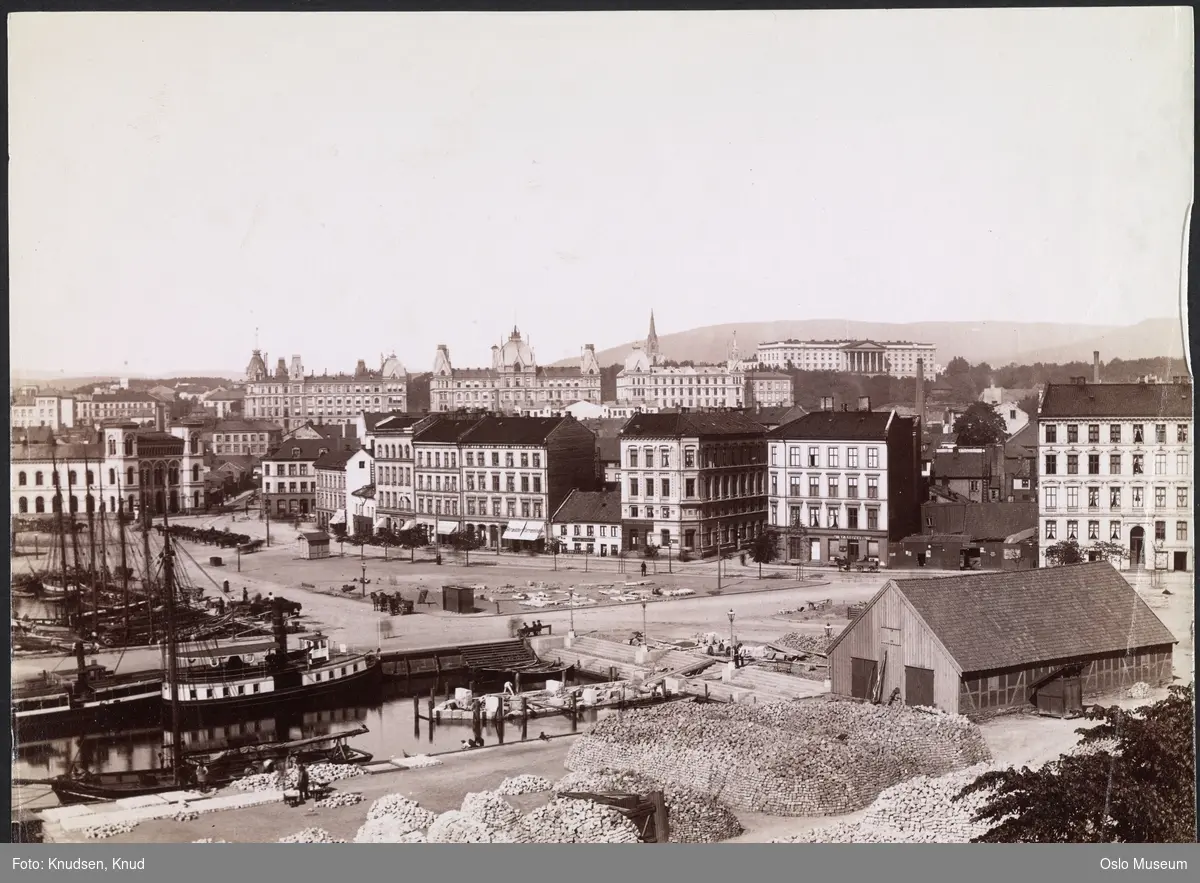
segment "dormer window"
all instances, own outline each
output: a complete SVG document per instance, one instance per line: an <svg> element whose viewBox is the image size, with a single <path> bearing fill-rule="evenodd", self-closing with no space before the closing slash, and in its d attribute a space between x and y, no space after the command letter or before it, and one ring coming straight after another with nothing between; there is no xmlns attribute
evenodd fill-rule
<svg viewBox="0 0 1200 883"><path fill-rule="evenodd" d="M299 457L301 452L299 448L297 447L292 449L292 457ZM324 451L321 452L324 453Z"/></svg>

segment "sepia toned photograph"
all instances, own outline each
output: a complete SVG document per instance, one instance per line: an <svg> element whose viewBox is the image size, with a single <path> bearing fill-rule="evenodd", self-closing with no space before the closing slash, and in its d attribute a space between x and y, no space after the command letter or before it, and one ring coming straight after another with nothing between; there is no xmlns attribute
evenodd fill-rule
<svg viewBox="0 0 1200 883"><path fill-rule="evenodd" d="M10 402L12 841L33 844L522 844L1195 843L1195 454L1187 287L1194 179L1194 21L1190 7L1024 9L487 13L23 13L9 17Z"/></svg>

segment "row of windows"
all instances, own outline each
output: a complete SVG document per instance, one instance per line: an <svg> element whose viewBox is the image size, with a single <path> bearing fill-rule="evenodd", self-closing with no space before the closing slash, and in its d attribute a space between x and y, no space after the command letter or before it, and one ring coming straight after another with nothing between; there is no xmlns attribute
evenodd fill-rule
<svg viewBox="0 0 1200 883"><path fill-rule="evenodd" d="M543 484L541 475L517 475L509 474L504 477L504 491L511 493L518 493L518 481L520 493L542 493ZM484 491L490 489L485 473L467 473L465 477L466 491ZM497 474L491 474L490 490L494 492L501 492L501 476ZM451 477L447 477L447 481L451 481Z"/></svg>
<svg viewBox="0 0 1200 883"><path fill-rule="evenodd" d="M376 448L377 457L381 459L412 459L411 448L408 444L383 444L377 443Z"/></svg>
<svg viewBox="0 0 1200 883"><path fill-rule="evenodd" d="M841 476L830 475L826 477L825 486L826 493L822 494L821 476L809 475L807 487L809 497L825 497L836 498L841 496ZM788 496L793 497L806 496L803 492L803 475L789 475ZM860 476L846 476L846 497L850 499L860 498ZM865 483L865 498L876 500L879 496L879 476L867 476ZM779 496L778 475L771 475L771 496ZM978 481L972 481L972 490L978 490Z"/></svg>
<svg viewBox="0 0 1200 883"><path fill-rule="evenodd" d="M1108 472L1102 474L1117 475L1122 474L1123 464L1123 455L1119 453L1108 454L1107 462ZM1191 459L1187 453L1177 453L1175 459L1175 474L1186 475L1190 473ZM1101 474L1102 454L1086 454L1086 464L1087 474L1096 475ZM1058 454L1045 454L1043 475L1058 475ZM1080 466L1080 456L1076 454L1066 454L1065 459L1066 474L1079 474ZM1159 452L1154 455L1154 474L1167 474L1168 454ZM1132 475L1145 474L1145 454L1131 454Z"/></svg>
<svg viewBox="0 0 1200 883"><path fill-rule="evenodd" d="M1124 424L1115 423L1108 425L1108 442L1116 444L1124 442ZM1153 424L1154 441L1159 444L1167 444L1168 432L1168 423ZM1045 443L1058 443L1059 425L1047 422L1044 426ZM1086 428L1087 443L1098 444L1101 438L1101 424L1088 424ZM1132 440L1135 445L1145 443L1146 424L1132 424ZM1065 438L1067 443L1079 443L1080 425L1070 424L1065 427ZM1175 442L1186 443L1189 438L1189 425L1185 423L1175 424Z"/></svg>
<svg viewBox="0 0 1200 883"><path fill-rule="evenodd" d="M599 525L597 534L601 537L606 537L610 536L609 531L611 528L611 537L615 538L619 537L619 527L615 525L611 526L605 525ZM596 525L586 525L586 537L592 537L596 535ZM560 536L568 536L568 525L564 524L560 526ZM581 536L581 525L575 524L573 527L573 536Z"/></svg>
<svg viewBox="0 0 1200 883"><path fill-rule="evenodd" d="M408 467L399 467L384 465L380 465L375 468L378 476L378 483L386 485L403 485L407 486L412 484L412 470Z"/></svg>
<svg viewBox="0 0 1200 883"><path fill-rule="evenodd" d="M516 518L518 510L521 517L539 519L544 517L544 503L539 500L519 500L507 499L491 498L490 503L490 514L494 517L503 517ZM455 516L459 514L458 500L452 499L444 501L440 498L417 497L418 512L424 514L435 514ZM465 502L465 514L469 516L479 515L484 516L489 514L489 498L466 497Z"/></svg>
<svg viewBox="0 0 1200 883"><path fill-rule="evenodd" d="M458 468L458 457L456 452L424 451L416 451L416 462L418 466L438 468ZM522 468L541 468L541 453L520 452L518 465ZM487 465L485 451L466 451L464 455L465 465L469 467L482 467ZM504 452L504 468L515 468L519 458L514 452ZM493 450L490 454L490 466L499 468L501 464L501 452Z"/></svg>
<svg viewBox="0 0 1200 883"><path fill-rule="evenodd" d="M56 498L33 497L32 501L22 494L17 500L17 511L21 514L30 514L31 510L35 514L44 514L51 511L59 512L59 505ZM68 496L68 511L73 514L82 511L95 511L97 498L89 495L85 497ZM124 511L131 513L136 511L136 496L130 495L123 502L125 507ZM118 498L111 495L108 500L108 506L105 511L114 513L118 512ZM170 494L171 511L175 511L178 506L179 496L178 491L172 490ZM201 496L199 491L192 491L192 506L199 509ZM162 509L162 491L158 493L160 499L155 508ZM187 500L186 494L182 499Z"/></svg>
<svg viewBox="0 0 1200 883"><path fill-rule="evenodd" d="M735 526L723 524L718 531L707 527L703 533L703 547L707 548L717 544L718 538L722 545L744 541L761 535L765 527L761 523L740 523ZM695 549L696 529L685 529L683 533L681 547L687 550ZM663 527L660 531L660 545L669 548L675 541L669 529ZM629 531L629 543L632 548L638 547L642 536L638 529L632 527ZM652 533L647 529L645 536L646 542L649 543ZM652 513L646 517L653 517Z"/></svg>
<svg viewBox="0 0 1200 883"><path fill-rule="evenodd" d="M383 508L406 510L411 510L412 506L410 497L406 495L402 495L396 492L386 490L379 493L380 497L380 504Z"/></svg>
<svg viewBox="0 0 1200 883"><path fill-rule="evenodd" d="M720 499L741 496L763 495L764 483L762 474L742 475L707 477L701 480L704 491L703 499ZM657 480L650 478L641 479L631 477L628 481L628 496L635 499L640 495L652 500L656 495L656 488L659 492L658 496L664 499L671 499L672 484L670 479L662 478ZM686 478L683 483L684 499L696 499L697 481L693 478Z"/></svg>
<svg viewBox="0 0 1200 883"><path fill-rule="evenodd" d="M839 504L828 504L824 506L810 503L807 507L807 523L804 516L804 506L797 505L789 506L787 512L789 525L793 527L801 527L805 525L812 528L838 529L843 527L842 518L843 506ZM874 507L866 507L865 523L861 518L860 507L848 504L844 509L846 517L844 527L848 529L857 529L864 526L868 530L879 530L879 509ZM778 524L778 503L772 502L770 506L771 520L772 524ZM824 523L821 522L824 513Z"/></svg>
<svg viewBox="0 0 1200 883"><path fill-rule="evenodd" d="M1102 488L1096 486L1086 487L1087 509L1100 509ZM1048 486L1044 489L1044 508L1048 510L1056 509L1058 505L1058 487ZM1110 487L1108 496L1110 509L1116 510L1123 506L1123 487ZM1066 487L1065 498L1068 510L1079 508L1080 487ZM1175 507L1181 509L1189 508L1190 489L1186 487L1177 487L1175 495ZM1154 501L1156 509L1165 509L1168 505L1168 488L1160 486L1154 488ZM1139 486L1130 488L1132 508L1144 508L1145 488Z"/></svg>
<svg viewBox="0 0 1200 883"><path fill-rule="evenodd" d="M306 493L310 492L310 482L302 481L298 483L294 481L290 482L279 481L275 483L274 490L275 493ZM270 493L273 491L271 482L264 482L263 489L264 493ZM316 483L312 481L311 486L312 493L316 491Z"/></svg>
<svg viewBox="0 0 1200 883"><path fill-rule="evenodd" d="M841 468L841 446L826 446L824 465L821 460L821 445L808 445L806 451L801 445L789 445L787 451L788 467L829 468ZM846 446L845 451L845 468L860 468L860 450L858 446ZM866 468L875 469L879 468L879 447L869 445L866 449ZM771 445L771 465L778 465L778 455L781 446Z"/></svg>
<svg viewBox="0 0 1200 883"><path fill-rule="evenodd" d="M1101 537L1101 522L1097 520L1088 520L1086 526L1088 540L1099 541ZM1108 537L1109 541L1122 541L1122 525L1120 521L1109 521ZM1156 541L1166 541L1168 522L1163 520L1154 521L1154 537ZM1079 541L1079 520L1067 520L1065 539ZM1046 520L1045 525L1045 540L1058 540L1058 520ZM1188 521L1175 521L1175 537L1177 541L1188 541Z"/></svg>
<svg viewBox="0 0 1200 883"><path fill-rule="evenodd" d="M700 453L702 468L716 468L730 466L755 464L759 462L758 447L751 444L730 444L726 445L704 447ZM658 460L658 468L671 468L671 448L664 446L656 447L648 446L640 448L631 446L627 449L626 460L630 468L656 468L655 463L656 453ZM693 445L683 449L683 468L696 468L697 460L697 450Z"/></svg>
<svg viewBox="0 0 1200 883"><path fill-rule="evenodd" d="M304 476L308 475L308 464L297 464L293 463L289 464L280 463L275 465L275 475L280 476ZM264 475L268 476L272 474L272 464L266 462L263 467L264 471Z"/></svg>
<svg viewBox="0 0 1200 883"><path fill-rule="evenodd" d="M30 475L22 470L17 473L17 487L53 487L53 473L48 479L43 471L35 471L32 476L32 486L30 482ZM134 467L127 467L125 474L125 486L132 487L137 485ZM66 487L79 485L79 477L77 471L69 470L66 476ZM168 470L169 484L179 484L179 471L175 466ZM163 485L163 468L157 465L154 469L154 484ZM199 482L201 474L200 464L193 464L191 468L192 482ZM115 486L117 482L117 471L111 467L107 472L109 486ZM95 473L91 470L86 470L86 487L95 485ZM143 482L149 484L149 469L142 469Z"/></svg>

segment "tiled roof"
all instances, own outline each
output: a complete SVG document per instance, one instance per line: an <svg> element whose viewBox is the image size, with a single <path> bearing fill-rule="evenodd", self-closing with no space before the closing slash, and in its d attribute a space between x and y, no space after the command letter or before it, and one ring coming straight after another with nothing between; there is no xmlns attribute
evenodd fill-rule
<svg viewBox="0 0 1200 883"><path fill-rule="evenodd" d="M367 432L372 432L377 429L380 423L391 418L403 418L409 416L405 412L396 410L387 412L361 412ZM420 417L412 417L414 423Z"/></svg>
<svg viewBox="0 0 1200 883"><path fill-rule="evenodd" d="M374 432L381 434L396 432L401 432L408 429L425 418L424 416L396 413L386 415L374 425Z"/></svg>
<svg viewBox="0 0 1200 883"><path fill-rule="evenodd" d="M554 417L488 416L477 422L461 439L463 444L493 445L513 444L518 445L542 445L552 433L566 422L570 422L570 418Z"/></svg>
<svg viewBox="0 0 1200 883"><path fill-rule="evenodd" d="M218 433L247 432L282 433L282 428L278 425L267 421L245 420L232 419L220 421L213 425L211 431Z"/></svg>
<svg viewBox="0 0 1200 883"><path fill-rule="evenodd" d="M370 484L351 492L351 495L357 497L365 499L374 499L376 495L376 487L374 484Z"/></svg>
<svg viewBox="0 0 1200 883"><path fill-rule="evenodd" d="M597 523L616 524L621 522L621 495L619 491L583 491L575 489L568 496L555 513L551 521L557 523Z"/></svg>
<svg viewBox="0 0 1200 883"><path fill-rule="evenodd" d="M92 396L91 400L94 402L106 402L129 403L133 402L150 403L154 403L159 400L146 392L131 390L126 390L115 393L98 393Z"/></svg>
<svg viewBox="0 0 1200 883"><path fill-rule="evenodd" d="M205 400L210 402L219 401L233 401L244 400L245 396L245 389L225 389L214 391L206 396Z"/></svg>
<svg viewBox="0 0 1200 883"><path fill-rule="evenodd" d="M790 375L778 372L764 371L755 371L747 374L747 378L751 380L790 380Z"/></svg>
<svg viewBox="0 0 1200 883"><path fill-rule="evenodd" d="M1154 383L1090 384L1049 384L1045 392L1039 414L1040 418L1145 418L1149 421L1157 419L1191 419L1193 414L1192 387L1190 383Z"/></svg>
<svg viewBox="0 0 1200 883"><path fill-rule="evenodd" d="M1120 574L1109 563L1092 563L1032 570L963 575L928 579L894 580L895 587L910 602L965 673L1069 660L1082 656L1173 644L1177 639Z"/></svg>
<svg viewBox="0 0 1200 883"><path fill-rule="evenodd" d="M339 450L337 451L331 451L321 455L314 461L314 469L321 470L334 470L339 471L344 470L347 464L356 451Z"/></svg>
<svg viewBox="0 0 1200 883"><path fill-rule="evenodd" d="M598 453L600 461L614 461L619 462L621 458L620 451L620 439L611 437L602 437L597 440Z"/></svg>
<svg viewBox="0 0 1200 883"><path fill-rule="evenodd" d="M1005 444L1006 455L1013 456L1035 455L1038 444L1038 433L1036 421L1031 420L1020 430L1008 439Z"/></svg>
<svg viewBox="0 0 1200 883"><path fill-rule="evenodd" d="M439 417L432 424L414 433L414 442L437 443L448 444L457 442L466 432L479 422L479 418L459 419L444 417Z"/></svg>
<svg viewBox="0 0 1200 883"><path fill-rule="evenodd" d="M891 411L815 411L775 429L768 436L774 439L797 440L817 439L824 440L885 440L889 421L893 416Z"/></svg>
<svg viewBox="0 0 1200 883"><path fill-rule="evenodd" d="M762 437L766 434L763 427L740 412L729 411L725 412L704 412L637 414L630 418L622 431L622 437L662 437L671 438L701 436L744 435Z"/></svg>
<svg viewBox="0 0 1200 883"><path fill-rule="evenodd" d="M800 406L765 406L757 408L748 408L744 412L747 417L765 426L777 427L806 415L808 411Z"/></svg>
<svg viewBox="0 0 1200 883"><path fill-rule="evenodd" d="M332 450L331 441L323 439L292 439L284 442L263 459L270 461L288 460L299 461L315 461L321 454L322 450ZM292 452L298 450L298 455Z"/></svg>
<svg viewBox="0 0 1200 883"><path fill-rule="evenodd" d="M24 461L35 462L68 461L99 460L103 458L103 445L96 443L79 443L75 444L15 444L11 446L11 459L15 462Z"/></svg>
<svg viewBox="0 0 1200 883"><path fill-rule="evenodd" d="M929 519L933 521L932 532L937 533L961 534L976 541L999 541L1036 525L1038 516L1038 505L1035 501L1025 502L998 502L964 503L927 503L922 506L922 518L928 530Z"/></svg>
<svg viewBox="0 0 1200 883"><path fill-rule="evenodd" d="M27 428L19 427L12 428L12 441L15 443L27 441L32 444L54 444L54 435L53 431L50 427L40 426Z"/></svg>
<svg viewBox="0 0 1200 883"><path fill-rule="evenodd" d="M980 452L964 452L956 451L940 451L935 453L933 459L933 477L938 478L961 479L979 479L987 473L987 454Z"/></svg>
<svg viewBox="0 0 1200 883"><path fill-rule="evenodd" d="M618 438L629 418L618 417L616 418L586 418L579 420L582 424L596 435L598 439L609 438Z"/></svg>

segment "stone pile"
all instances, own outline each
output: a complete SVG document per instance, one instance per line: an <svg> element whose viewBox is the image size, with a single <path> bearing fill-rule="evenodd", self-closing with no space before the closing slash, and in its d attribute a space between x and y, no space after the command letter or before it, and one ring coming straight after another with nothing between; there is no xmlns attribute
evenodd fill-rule
<svg viewBox="0 0 1200 883"><path fill-rule="evenodd" d="M663 784L637 772L608 769L590 772L571 772L553 787L557 794L576 792L590 793L623 792L645 795L652 791L662 791L668 814L669 841L679 843L711 843L724 841L740 835L744 830L735 814L722 802L707 794L676 784Z"/></svg>
<svg viewBox="0 0 1200 883"><path fill-rule="evenodd" d="M308 767L310 783L316 785L330 784L336 782L365 775L361 766L354 764L317 763ZM298 779L298 771L290 770L288 774L288 786L293 788Z"/></svg>
<svg viewBox="0 0 1200 883"><path fill-rule="evenodd" d="M294 834L279 839L279 843L343 843L347 841L336 838L329 832L320 828L306 828Z"/></svg>
<svg viewBox="0 0 1200 883"><path fill-rule="evenodd" d="M355 805L363 800L363 794L356 792L339 792L321 800L317 801L316 806L320 808L329 809L345 806Z"/></svg>
<svg viewBox="0 0 1200 883"><path fill-rule="evenodd" d="M285 780L282 771L268 773L254 774L240 778L232 782L233 787L245 792L264 791L273 791L284 790Z"/></svg>
<svg viewBox="0 0 1200 883"><path fill-rule="evenodd" d="M510 831L521 819L521 812L497 792L486 791L467 793L460 809L464 814L482 823L489 828L500 831Z"/></svg>
<svg viewBox="0 0 1200 883"><path fill-rule="evenodd" d="M132 831L137 823L122 821L118 822L109 822L93 827L87 828L82 832L84 839L105 839Z"/></svg>
<svg viewBox="0 0 1200 883"><path fill-rule="evenodd" d="M406 830L409 825L387 816L379 818L369 819L356 832L353 843L390 843L425 842L425 834L419 830Z"/></svg>
<svg viewBox="0 0 1200 883"><path fill-rule="evenodd" d="M229 841L223 840L219 840L212 838L202 838L202 839L191 841L194 843L225 843Z"/></svg>
<svg viewBox="0 0 1200 883"><path fill-rule="evenodd" d="M497 787L496 793L503 795L518 795L543 792L551 790L552 784L546 779L539 776L526 774L507 778Z"/></svg>
<svg viewBox="0 0 1200 883"><path fill-rule="evenodd" d="M1137 682L1127 689L1126 694L1128 698L1137 699L1143 699L1147 698L1151 695L1152 689L1149 684L1142 682Z"/></svg>
<svg viewBox="0 0 1200 883"><path fill-rule="evenodd" d="M522 843L639 843L638 831L634 824L614 809L587 800L557 799L523 817L516 830L515 841Z"/></svg>
<svg viewBox="0 0 1200 883"><path fill-rule="evenodd" d="M171 817L173 821L180 822L187 822L195 820L199 818L200 814L199 812L186 810L180 810Z"/></svg>
<svg viewBox="0 0 1200 883"><path fill-rule="evenodd" d="M462 844L477 843L513 843L512 837L505 833L495 829L460 811L451 810L438 816L430 826L426 835L428 843Z"/></svg>
<svg viewBox="0 0 1200 883"><path fill-rule="evenodd" d="M840 701L815 701L757 705L676 703L627 712L601 720L572 746L565 763L570 771L628 770L718 799L732 809L781 816L841 815L867 807L885 788L918 775L939 776L991 759L979 728L962 716Z"/></svg>
<svg viewBox="0 0 1200 883"><path fill-rule="evenodd" d="M415 802L401 794L390 794L375 800L368 812L366 821L387 820L393 830L400 834L428 828L435 819L435 814L421 807Z"/></svg>
<svg viewBox="0 0 1200 883"><path fill-rule="evenodd" d="M834 638L820 634L812 633L790 632L773 643L791 650L802 652L809 652L826 653Z"/></svg>

